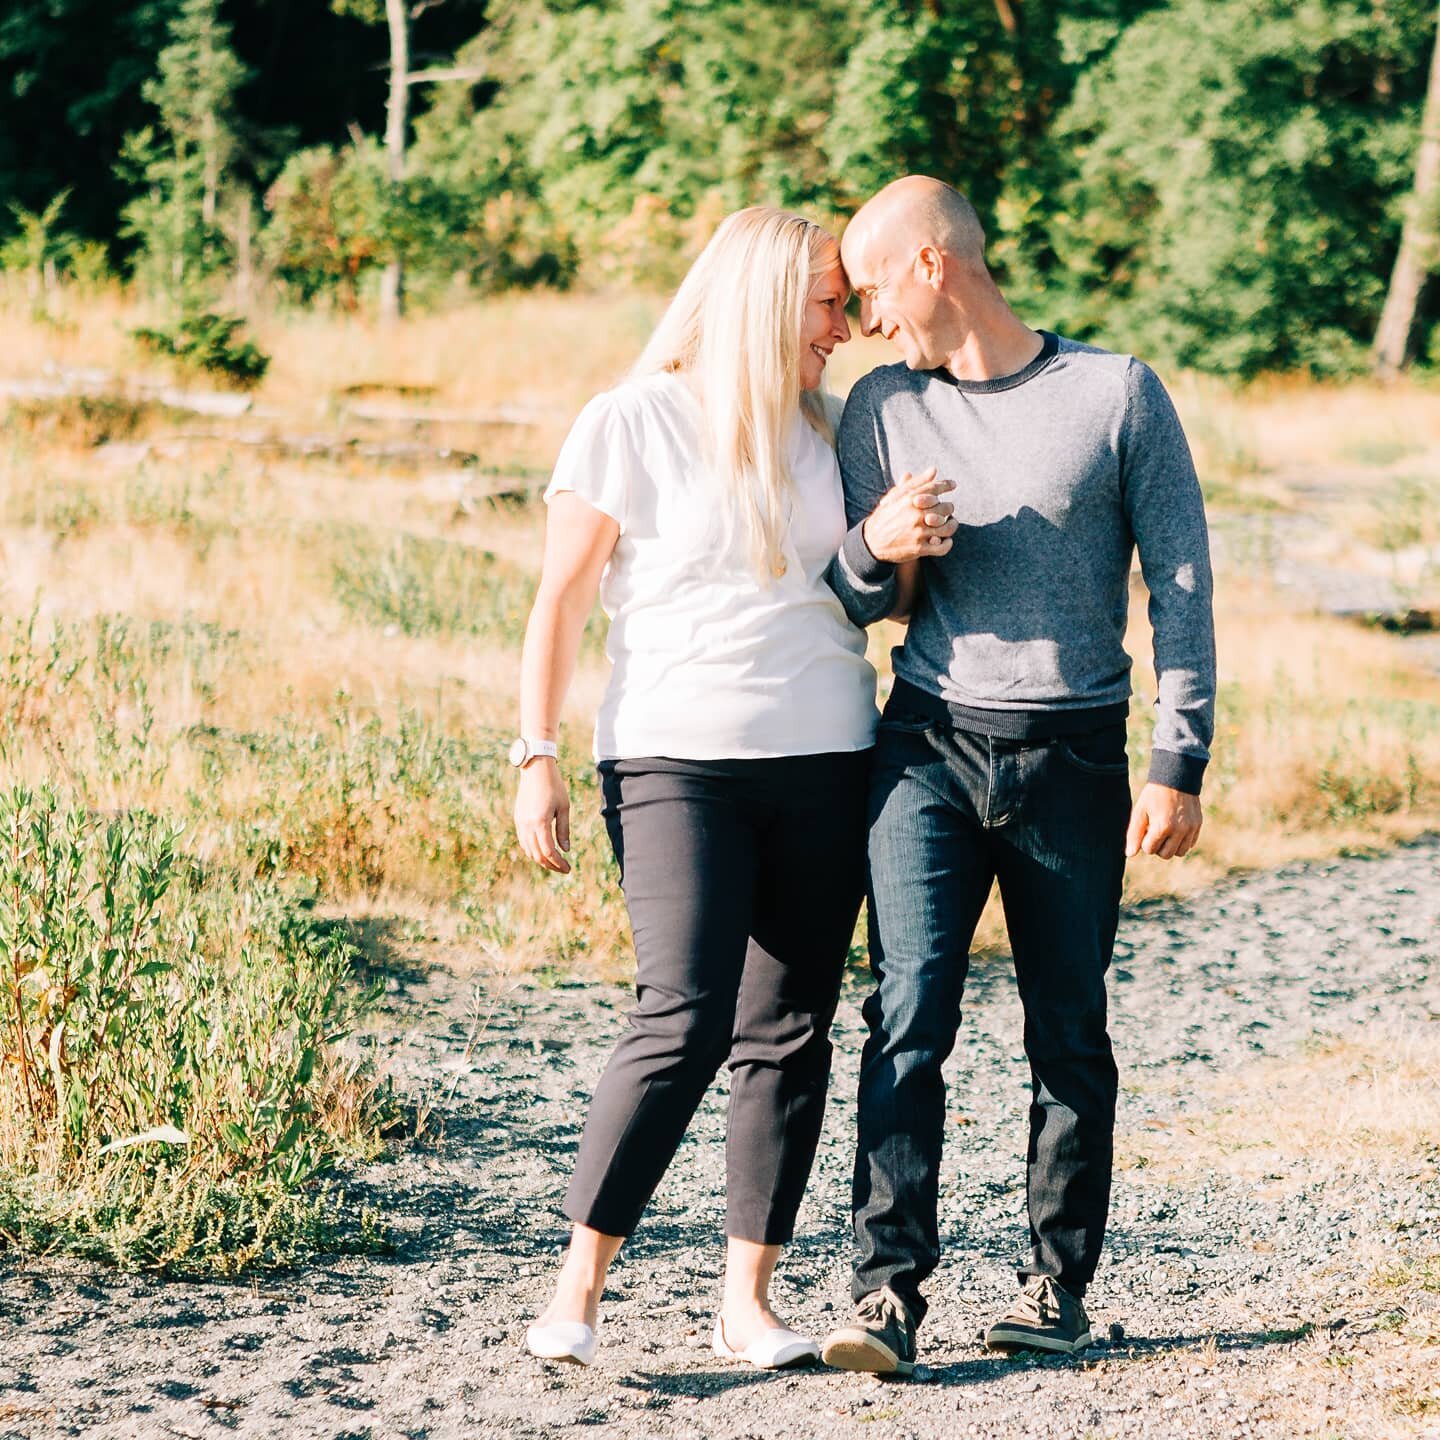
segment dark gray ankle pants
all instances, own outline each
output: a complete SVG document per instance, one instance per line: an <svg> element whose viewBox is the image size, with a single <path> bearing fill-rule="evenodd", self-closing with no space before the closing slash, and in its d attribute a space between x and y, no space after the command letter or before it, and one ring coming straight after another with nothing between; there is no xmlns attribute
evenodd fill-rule
<svg viewBox="0 0 1440 1440"><path fill-rule="evenodd" d="M570 1219L611 1235L630 1235L721 1062L731 1070L727 1149L727 1236L768 1244L789 1241L820 1133L831 1059L828 1033L864 885L864 830L869 751L753 760L693 761L646 759L601 762L606 825L620 865L637 957L636 1007L595 1091L564 1209Z"/></svg>

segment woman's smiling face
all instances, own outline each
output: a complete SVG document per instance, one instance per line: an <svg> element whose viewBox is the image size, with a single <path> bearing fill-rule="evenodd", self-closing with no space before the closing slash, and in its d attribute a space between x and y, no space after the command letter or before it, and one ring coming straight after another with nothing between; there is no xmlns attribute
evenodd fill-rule
<svg viewBox="0 0 1440 1440"><path fill-rule="evenodd" d="M799 362L800 383L804 390L816 390L822 382L827 360L834 347L850 339L850 330L845 311L850 289L836 249L833 262L816 278L806 302L800 337L801 343Z"/></svg>

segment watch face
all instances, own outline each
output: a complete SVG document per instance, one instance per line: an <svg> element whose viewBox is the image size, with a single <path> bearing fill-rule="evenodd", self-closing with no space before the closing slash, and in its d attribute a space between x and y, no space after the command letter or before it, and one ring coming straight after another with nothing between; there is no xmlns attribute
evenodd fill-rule
<svg viewBox="0 0 1440 1440"><path fill-rule="evenodd" d="M512 766L522 767L529 756L529 748L524 738L517 738L512 744L509 751L509 760Z"/></svg>

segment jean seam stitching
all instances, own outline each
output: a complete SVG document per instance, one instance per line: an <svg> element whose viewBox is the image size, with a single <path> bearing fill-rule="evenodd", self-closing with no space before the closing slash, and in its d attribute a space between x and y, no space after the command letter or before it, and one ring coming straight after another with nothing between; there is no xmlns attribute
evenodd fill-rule
<svg viewBox="0 0 1440 1440"><path fill-rule="evenodd" d="M985 806L982 822L983 828L991 828L991 809L994 786L994 769L995 761L993 737L986 736L987 768Z"/></svg>

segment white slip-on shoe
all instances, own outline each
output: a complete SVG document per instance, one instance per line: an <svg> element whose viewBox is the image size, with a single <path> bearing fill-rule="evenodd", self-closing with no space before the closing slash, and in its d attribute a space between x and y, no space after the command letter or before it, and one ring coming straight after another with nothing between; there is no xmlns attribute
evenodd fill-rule
<svg viewBox="0 0 1440 1440"><path fill-rule="evenodd" d="M589 1326L581 1322L556 1322L544 1325L532 1325L526 1331L526 1347L530 1354L542 1359L588 1366L594 1362L597 1346L596 1332Z"/></svg>
<svg viewBox="0 0 1440 1440"><path fill-rule="evenodd" d="M817 1363L820 1356L819 1344L785 1327L775 1327L764 1332L742 1351L732 1349L725 1336L722 1315L716 1314L711 1351L718 1358L738 1360L766 1370L786 1369Z"/></svg>

